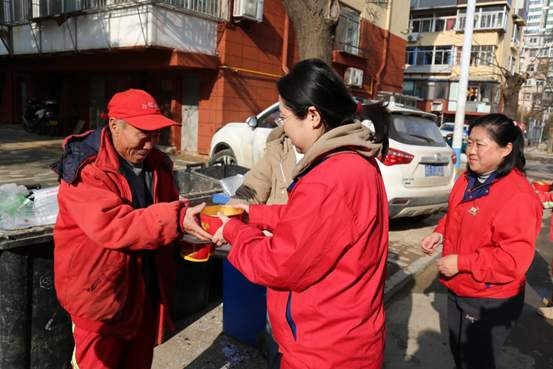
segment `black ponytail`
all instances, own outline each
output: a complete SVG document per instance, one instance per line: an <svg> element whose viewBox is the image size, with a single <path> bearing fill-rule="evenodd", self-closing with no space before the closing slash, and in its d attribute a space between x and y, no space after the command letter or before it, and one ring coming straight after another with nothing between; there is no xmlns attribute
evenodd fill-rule
<svg viewBox="0 0 553 369"><path fill-rule="evenodd" d="M388 139L391 116L383 103L376 103L363 105L361 112L357 113L357 103L353 98L342 79L325 63L318 59L307 59L295 64L290 73L280 79L277 86L280 95L287 108L291 110L294 115L303 119L312 105L320 113L325 132L341 126L352 123L355 118L361 121L368 119L373 123L375 131L375 142L382 143L384 156L388 148Z"/></svg>

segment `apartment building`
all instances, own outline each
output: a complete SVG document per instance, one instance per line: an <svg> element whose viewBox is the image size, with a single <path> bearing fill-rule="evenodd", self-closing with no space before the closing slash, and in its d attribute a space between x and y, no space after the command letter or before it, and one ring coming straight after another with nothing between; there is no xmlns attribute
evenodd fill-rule
<svg viewBox="0 0 553 369"><path fill-rule="evenodd" d="M161 144L192 152L207 153L212 135L227 122L242 121L273 103L278 97L275 83L298 59L296 35L280 0L0 0L0 122L21 122L26 101L34 97L59 100L60 104L59 120L61 132L68 134L72 132L79 121L85 121L84 130L102 127L106 122L100 117L114 93L131 88L140 88L148 91L157 99L163 114L183 124L182 128L170 128L162 133ZM398 93L402 91L406 38L408 0L343 0L333 53L333 67L345 80L357 97L376 98L377 92Z"/></svg>
<svg viewBox="0 0 553 369"><path fill-rule="evenodd" d="M553 113L553 39L552 35L553 29L553 0L529 0L528 19L528 26L525 31L523 42L524 47L521 56L521 70L528 73L528 77L520 92L519 99L519 112L520 120L527 124L528 130L528 136L532 142L540 142L544 123Z"/></svg>
<svg viewBox="0 0 553 369"><path fill-rule="evenodd" d="M453 121L457 108L460 67L466 19L467 0L412 0L408 33L408 42L405 62L404 93L423 99L416 104L422 109L439 113L443 121ZM518 72L522 38L525 26L526 13L524 7L511 0L498 1L484 0L477 0L475 14L466 108L466 123L482 115L502 111L502 101L501 94L505 71L512 73Z"/></svg>

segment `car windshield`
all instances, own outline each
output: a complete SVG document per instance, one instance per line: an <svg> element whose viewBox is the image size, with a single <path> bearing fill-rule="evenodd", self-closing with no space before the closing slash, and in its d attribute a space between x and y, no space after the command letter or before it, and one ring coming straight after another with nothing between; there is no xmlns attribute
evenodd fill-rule
<svg viewBox="0 0 553 369"><path fill-rule="evenodd" d="M399 115L393 113L393 123L390 132L390 138L402 143L413 145L426 146L447 146L437 126L432 120L420 117Z"/></svg>

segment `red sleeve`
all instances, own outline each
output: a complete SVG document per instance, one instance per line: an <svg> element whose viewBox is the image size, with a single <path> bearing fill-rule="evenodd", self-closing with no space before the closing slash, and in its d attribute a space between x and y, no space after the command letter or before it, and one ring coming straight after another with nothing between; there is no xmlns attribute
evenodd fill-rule
<svg viewBox="0 0 553 369"><path fill-rule="evenodd" d="M266 230L272 233L279 222L283 214L286 209L287 205L250 205L249 220L249 224L260 229Z"/></svg>
<svg viewBox="0 0 553 369"><path fill-rule="evenodd" d="M549 192L545 193L545 192L536 191L536 193L540 199L543 205L543 209L544 208L548 209L553 208L553 192Z"/></svg>
<svg viewBox="0 0 553 369"><path fill-rule="evenodd" d="M252 282L280 290L302 291L319 280L334 267L343 253L355 243L359 236L355 228L352 214L349 208L344 205L344 200L330 188L322 184L307 184L297 188L275 229L272 237L265 237L260 230L234 220L229 221L224 229L224 238L232 244L228 260Z"/></svg>
<svg viewBox="0 0 553 369"><path fill-rule="evenodd" d="M87 236L99 246L110 249L121 249L138 250L153 249L173 243L181 234L179 223L179 219L183 203L177 201L155 204L143 209L135 209L130 205L126 204L118 194L116 186L106 174L90 168L85 167L77 180L70 185L63 182L60 188L58 199L61 210L68 213Z"/></svg>
<svg viewBox="0 0 553 369"><path fill-rule="evenodd" d="M438 225L437 226L434 230L434 232L438 233L445 237L444 232L445 234L445 227L447 220L447 212L446 214L443 218L438 221Z"/></svg>
<svg viewBox="0 0 553 369"><path fill-rule="evenodd" d="M535 243L540 230L543 210L540 204L532 195L521 193L510 199L499 211L492 224L493 232L490 246L481 248L472 253L458 254L458 271L471 273L476 280L483 283L508 283L526 273L533 259L535 250Z"/></svg>

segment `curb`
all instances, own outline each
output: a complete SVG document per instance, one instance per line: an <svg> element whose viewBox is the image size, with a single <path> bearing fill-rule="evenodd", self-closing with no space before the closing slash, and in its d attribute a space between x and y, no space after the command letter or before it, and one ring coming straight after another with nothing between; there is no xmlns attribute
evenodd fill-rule
<svg viewBox="0 0 553 369"><path fill-rule="evenodd" d="M400 270L385 280L384 297L384 302L386 302L397 292L416 276L426 269L431 264L441 257L442 250L443 246L441 245L436 248L433 256L425 256L412 263L406 268Z"/></svg>

